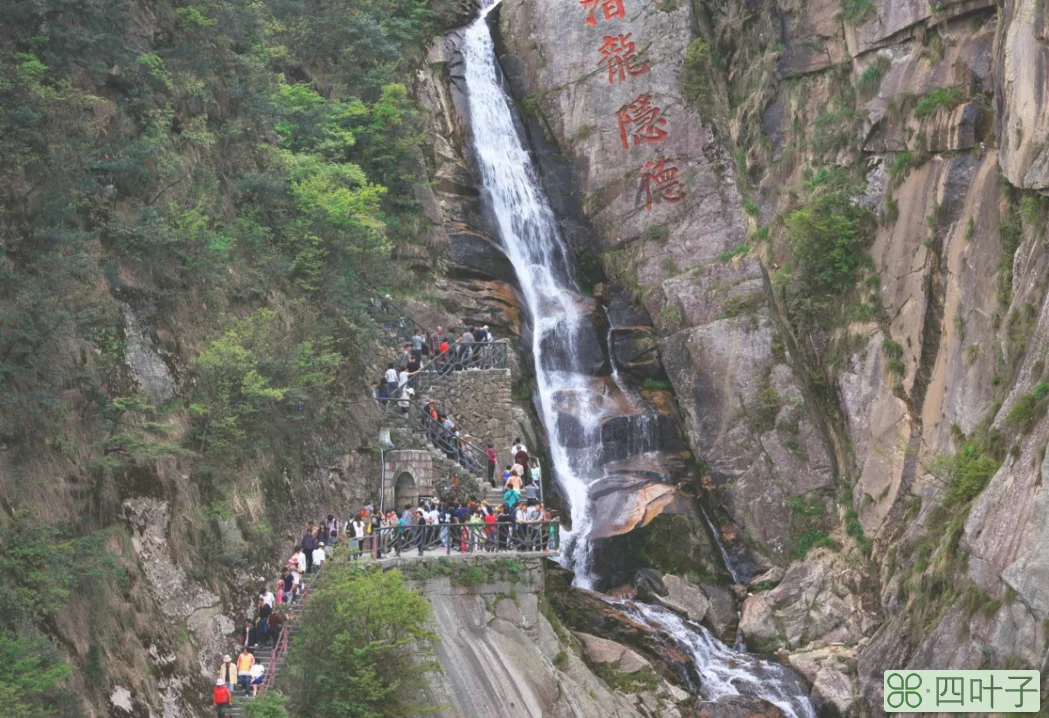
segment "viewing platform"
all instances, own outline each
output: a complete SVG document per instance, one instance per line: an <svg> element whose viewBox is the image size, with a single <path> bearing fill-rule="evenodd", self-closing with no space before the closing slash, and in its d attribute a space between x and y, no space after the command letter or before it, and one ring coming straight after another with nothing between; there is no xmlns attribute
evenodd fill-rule
<svg viewBox="0 0 1049 718"><path fill-rule="evenodd" d="M388 527L361 539L349 539L343 544L352 556L358 556L382 563L424 558L443 558L451 560L467 558L506 558L515 556L540 558L560 556L560 523L555 521L521 523L471 524L454 523L432 525Z"/></svg>

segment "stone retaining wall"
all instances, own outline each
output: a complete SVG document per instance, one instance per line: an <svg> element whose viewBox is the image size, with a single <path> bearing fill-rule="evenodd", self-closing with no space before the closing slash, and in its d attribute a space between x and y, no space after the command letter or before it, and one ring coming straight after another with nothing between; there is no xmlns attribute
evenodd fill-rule
<svg viewBox="0 0 1049 718"><path fill-rule="evenodd" d="M454 371L424 391L423 400L435 400L440 411L451 416L464 434L471 434L473 444L483 448L490 442L494 444L501 457L505 455L513 440L513 425L511 390L511 373L509 369L478 370Z"/></svg>

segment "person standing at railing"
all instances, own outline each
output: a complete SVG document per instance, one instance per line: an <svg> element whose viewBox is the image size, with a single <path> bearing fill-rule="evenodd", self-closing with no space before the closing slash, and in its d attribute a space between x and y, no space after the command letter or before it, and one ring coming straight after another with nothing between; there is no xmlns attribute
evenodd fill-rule
<svg viewBox="0 0 1049 718"><path fill-rule="evenodd" d="M497 550L498 546L498 536L497 517L495 513L491 511L486 511L484 517L484 521L486 528L486 550L490 552Z"/></svg>
<svg viewBox="0 0 1049 718"><path fill-rule="evenodd" d="M440 345L444 340L444 335L442 326L437 326L436 331L428 338L430 356L435 357L441 353Z"/></svg>
<svg viewBox="0 0 1049 718"><path fill-rule="evenodd" d="M539 492L539 501L542 501L542 469L539 465L539 460L534 457L532 459L532 466L528 469L532 477L532 483L535 485Z"/></svg>
<svg viewBox="0 0 1049 718"><path fill-rule="evenodd" d="M488 482L493 488L496 486L495 479L495 473L497 466L497 455L494 447L494 443L489 443L485 451L487 458L487 478Z"/></svg>
<svg viewBox="0 0 1049 718"><path fill-rule="evenodd" d="M412 357L417 363L421 363L422 357L426 352L428 347L427 340L421 329L416 329L411 339L412 349Z"/></svg>
<svg viewBox="0 0 1049 718"><path fill-rule="evenodd" d="M473 358L473 347L475 339L471 330L465 330L458 341L459 345L459 352L458 363L460 369L464 369L469 368Z"/></svg>
<svg viewBox="0 0 1049 718"><path fill-rule="evenodd" d="M353 558L360 558L362 554L366 529L366 525L361 516L357 515L348 525L348 532L353 532L349 538L354 549L353 554Z"/></svg>
<svg viewBox="0 0 1049 718"><path fill-rule="evenodd" d="M476 552L480 550L483 545L484 524L480 509L475 509L471 515L469 520L471 535L471 551Z"/></svg>
<svg viewBox="0 0 1049 718"><path fill-rule="evenodd" d="M514 528L513 521L513 516L508 506L504 503L500 513L497 518L497 522L499 535L499 550L504 551L510 549Z"/></svg>

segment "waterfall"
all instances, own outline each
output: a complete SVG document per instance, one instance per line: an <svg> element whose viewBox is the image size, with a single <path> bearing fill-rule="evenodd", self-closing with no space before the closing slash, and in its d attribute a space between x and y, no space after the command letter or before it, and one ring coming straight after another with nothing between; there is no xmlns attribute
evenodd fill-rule
<svg viewBox="0 0 1049 718"><path fill-rule="evenodd" d="M575 572L577 586L591 586L590 511L587 486L596 467L594 452L577 452L571 459L562 435L565 430L555 403L572 400L589 444L599 442L599 416L589 383L577 360L576 342L583 322L590 320L583 310L570 256L538 178L530 153L517 131L509 99L503 91L492 39L485 17L497 3L486 0L480 16L467 28L462 45L475 154L484 191L506 252L516 272L533 326L532 343L541 415L549 437L551 460L564 496L570 504L572 527L565 544L566 561Z"/></svg>
<svg viewBox="0 0 1049 718"><path fill-rule="evenodd" d="M588 303L576 285L572 260L542 188L528 148L518 133L513 107L503 88L486 17L499 0L485 0L480 16L466 30L462 45L475 157L484 194L506 253L515 270L533 327L532 346L541 416L549 438L551 461L563 495L570 505L572 528L564 543L563 560L574 573L576 587L592 588L592 569L590 485L602 478L602 421L616 415L605 407L608 398L581 365L577 344L592 320ZM726 647L701 626L687 622L666 609L630 603L626 609L637 620L669 635L692 659L700 679L700 692L710 701L726 695L751 695L769 700L793 718L814 718L803 682L787 669ZM658 417L645 412L627 416L622 444L628 457L658 450ZM614 384L636 411L639 396L623 384L612 356ZM611 327L605 339L611 353ZM726 553L725 564L736 575Z"/></svg>
<svg viewBox="0 0 1049 718"><path fill-rule="evenodd" d="M815 718L815 713L808 695L807 687L798 675L779 664L730 648L718 640L703 626L687 621L668 609L644 604L627 604L616 604L634 619L670 636L690 657L700 680L700 692L705 699L713 701L725 696L742 695L764 699L775 705L792 718Z"/></svg>

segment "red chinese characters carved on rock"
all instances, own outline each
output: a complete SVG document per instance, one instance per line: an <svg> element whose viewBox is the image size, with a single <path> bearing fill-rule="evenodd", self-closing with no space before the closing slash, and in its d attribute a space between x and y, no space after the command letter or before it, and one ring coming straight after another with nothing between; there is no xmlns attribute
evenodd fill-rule
<svg viewBox="0 0 1049 718"><path fill-rule="evenodd" d="M608 83L613 85L617 76L621 83L626 81L630 77L636 77L649 72L649 65L645 63L638 65L635 43L631 41L631 33L615 36L604 36L602 45L597 52L602 56L597 65L606 67L608 71Z"/></svg>
<svg viewBox="0 0 1049 718"><path fill-rule="evenodd" d="M625 150L645 142L657 142L663 140L667 134L665 128L667 124L667 119L659 108L652 104L650 94L641 94L634 101L623 106L617 111L617 119L621 141Z"/></svg>
<svg viewBox="0 0 1049 718"><path fill-rule="evenodd" d="M605 21L616 19L625 20L625 9L623 4L623 0L579 0L579 4L588 11L586 21L587 26L593 26L597 24L596 12L600 9Z"/></svg>
<svg viewBox="0 0 1049 718"><path fill-rule="evenodd" d="M644 197L646 210L651 210L653 203L667 202L673 204L679 203L685 198L686 190L679 177L679 169L672 163L661 156L653 160L646 162L641 171L637 196L637 203Z"/></svg>

